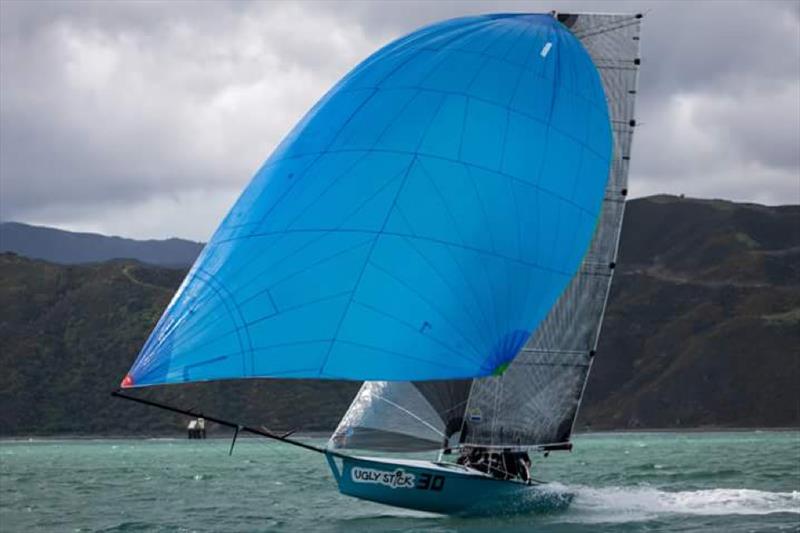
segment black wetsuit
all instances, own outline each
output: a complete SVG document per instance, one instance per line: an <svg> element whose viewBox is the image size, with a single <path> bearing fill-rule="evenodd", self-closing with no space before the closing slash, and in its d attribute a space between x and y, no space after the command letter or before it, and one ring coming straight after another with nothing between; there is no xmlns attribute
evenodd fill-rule
<svg viewBox="0 0 800 533"><path fill-rule="evenodd" d="M520 475L519 463L519 459L518 454L514 453L510 451L504 451L502 455L504 469L506 473L508 479L514 479Z"/></svg>

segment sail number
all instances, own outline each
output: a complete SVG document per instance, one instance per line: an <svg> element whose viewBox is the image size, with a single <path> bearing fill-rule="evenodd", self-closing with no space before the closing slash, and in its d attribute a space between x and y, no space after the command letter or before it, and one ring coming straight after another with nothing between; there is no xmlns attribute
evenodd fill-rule
<svg viewBox="0 0 800 533"><path fill-rule="evenodd" d="M418 489L423 490L442 491L445 481L445 477L441 475L432 475L427 473L419 474L419 478L415 488Z"/></svg>
<svg viewBox="0 0 800 533"><path fill-rule="evenodd" d="M358 483L377 484L386 486L392 489L413 489L437 491L442 491L445 483L445 476L426 473L417 474L405 472L401 467L393 471L386 471L356 466L351 469L351 478L353 482Z"/></svg>

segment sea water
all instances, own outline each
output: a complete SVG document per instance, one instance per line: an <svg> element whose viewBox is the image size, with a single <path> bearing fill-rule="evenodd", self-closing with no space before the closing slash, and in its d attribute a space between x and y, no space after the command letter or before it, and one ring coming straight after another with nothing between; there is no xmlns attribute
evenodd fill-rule
<svg viewBox="0 0 800 533"><path fill-rule="evenodd" d="M58 440L4 441L0 443L0 531L399 531L467 531L620 532L637 531L724 532L800 531L800 432L726 432L722 433L608 433L576 436L574 452L552 453L549 458L534 457L535 477L552 481L548 489L575 494L572 504L565 510L548 514L515 514L499 507L493 516L470 518L440 516L388 507L340 496L322 455L267 440L240 438L231 457L228 440Z"/></svg>

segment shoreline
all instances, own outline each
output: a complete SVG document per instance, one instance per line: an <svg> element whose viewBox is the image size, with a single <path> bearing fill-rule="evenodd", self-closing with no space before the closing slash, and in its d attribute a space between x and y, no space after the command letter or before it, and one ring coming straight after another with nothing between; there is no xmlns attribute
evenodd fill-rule
<svg viewBox="0 0 800 533"><path fill-rule="evenodd" d="M592 431L581 431L573 433L576 437L609 435L618 434L670 434L735 433L800 433L800 427L699 427L695 428L658 428L636 429L607 429ZM140 434L101 435L63 434L10 436L0 436L0 443L7 442L73 441L122 440L177 440L182 441L189 440L184 432L172 434L144 435ZM303 439L327 439L331 433L315 431L305 433L301 432L296 435ZM231 440L231 435L222 433L209 436L206 440ZM260 436L248 435L240 435L238 439L260 439Z"/></svg>

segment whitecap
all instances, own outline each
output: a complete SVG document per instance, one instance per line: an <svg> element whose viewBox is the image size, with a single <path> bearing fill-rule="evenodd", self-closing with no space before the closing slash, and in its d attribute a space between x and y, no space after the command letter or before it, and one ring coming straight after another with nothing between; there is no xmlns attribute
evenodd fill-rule
<svg viewBox="0 0 800 533"><path fill-rule="evenodd" d="M787 513L800 514L800 492L772 492L740 488L736 489L720 488L703 490L671 492L648 487L572 487L575 497L572 504L573 518L578 518L583 522L624 522L648 520L670 514L718 516L723 515L763 515L777 513Z"/></svg>

